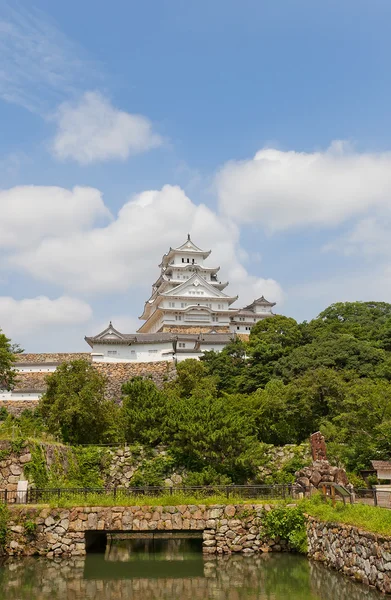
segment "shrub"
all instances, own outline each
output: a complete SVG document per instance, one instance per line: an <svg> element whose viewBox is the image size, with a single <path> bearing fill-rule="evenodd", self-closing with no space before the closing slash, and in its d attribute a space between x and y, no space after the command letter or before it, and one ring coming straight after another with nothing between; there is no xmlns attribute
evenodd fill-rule
<svg viewBox="0 0 391 600"><path fill-rule="evenodd" d="M270 511L264 513L263 522L263 528L265 535L273 539L278 537L282 539L287 540L291 548L301 553L307 553L307 540L305 523L306 521L303 511L300 507L277 507Z"/></svg>

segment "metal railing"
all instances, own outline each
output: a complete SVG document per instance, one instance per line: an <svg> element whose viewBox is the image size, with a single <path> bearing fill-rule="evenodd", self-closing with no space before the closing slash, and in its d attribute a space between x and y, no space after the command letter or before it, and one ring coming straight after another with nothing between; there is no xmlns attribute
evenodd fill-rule
<svg viewBox="0 0 391 600"><path fill-rule="evenodd" d="M124 488L120 487L104 488L58 488L50 489L30 488L26 491L16 491L0 490L0 503L13 504L46 504L77 497L81 500L96 496L109 497L119 500L131 497L139 498L146 497L155 497L171 495L183 495L193 497L198 500L215 496L222 497L228 500L237 498L244 499L265 500L288 499L294 497L294 489L292 485L239 485L217 486L196 486L162 487L152 486Z"/></svg>

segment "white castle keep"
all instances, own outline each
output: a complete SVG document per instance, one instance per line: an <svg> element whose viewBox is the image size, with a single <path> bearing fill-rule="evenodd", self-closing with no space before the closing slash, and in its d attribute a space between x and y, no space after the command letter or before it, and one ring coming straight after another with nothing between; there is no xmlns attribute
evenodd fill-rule
<svg viewBox="0 0 391 600"><path fill-rule="evenodd" d="M153 362L165 360L181 360L200 357L204 351L211 350L219 351L236 336L248 336L253 325L260 320L273 316L272 307L276 304L266 300L263 296L242 309L230 307L239 298L225 293L228 283L219 281L218 275L220 268L208 266L205 261L210 255L212 251L205 251L196 246L188 235L186 242L177 248L172 248L163 256L160 266L160 275L152 287L152 294L145 304L141 318L144 322L135 334L120 333L111 322L107 328L96 336L84 338L92 349L92 360L102 362Z"/></svg>
<svg viewBox="0 0 391 600"><path fill-rule="evenodd" d="M45 377L53 373L62 362L82 358L93 362L111 378L122 376L124 382L141 371L144 376L188 358L200 358L206 350L220 351L232 340L238 336L247 338L254 324L263 319L273 316L272 310L274 303L268 302L263 296L244 308L238 309L231 306L239 297L229 295L225 292L229 282L221 282L218 277L219 267L210 267L204 263L211 253L198 248L189 237L179 248L171 248L162 258L159 277L153 285L151 296L146 302L140 319L144 322L136 333L121 333L111 322L107 328L96 336L84 338L92 349L90 353L19 354L15 369L18 373L18 383L12 391L0 390L0 401L37 402L46 388Z"/></svg>

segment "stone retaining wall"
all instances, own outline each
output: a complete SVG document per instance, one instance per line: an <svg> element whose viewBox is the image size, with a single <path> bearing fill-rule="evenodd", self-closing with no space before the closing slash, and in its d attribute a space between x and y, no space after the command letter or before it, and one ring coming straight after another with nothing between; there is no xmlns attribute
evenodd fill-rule
<svg viewBox="0 0 391 600"><path fill-rule="evenodd" d="M24 410L33 410L37 408L39 401L37 400L0 400L0 407L4 407L10 414L18 418Z"/></svg>
<svg viewBox="0 0 391 600"><path fill-rule="evenodd" d="M28 362L35 363L43 363L47 362L60 363L71 360L82 359L86 360L91 361L91 354L88 352L80 353L22 353L16 355L16 363L24 363Z"/></svg>
<svg viewBox="0 0 391 600"><path fill-rule="evenodd" d="M122 385L134 377L139 376L146 378L151 378L154 383L161 388L163 384L176 378L176 370L174 362L160 361L161 362L149 363L93 363L94 367L107 378L106 390L107 396L116 400L120 400Z"/></svg>
<svg viewBox="0 0 391 600"><path fill-rule="evenodd" d="M72 555L82 555L86 553L85 533L89 531L98 532L114 532L138 531L142 532L165 531L203 531L203 549L206 554L228 554L234 552L242 552L247 555L262 552L289 550L285 541L273 541L265 539L262 533L262 517L265 510L271 510L270 506L256 505L211 505L183 505L179 506L85 507L78 507L71 509L59 509L28 507L10 507L11 515L9 525L10 533L6 548L7 555L31 555L38 554L50 557Z"/></svg>
<svg viewBox="0 0 391 600"><path fill-rule="evenodd" d="M28 390L33 390L39 392L46 389L46 377L51 374L47 372L30 372L19 372L16 378L15 385L15 389L19 391Z"/></svg>
<svg viewBox="0 0 391 600"><path fill-rule="evenodd" d="M171 381L176 378L176 369L173 361L161 361L153 363L92 363L93 367L95 368L107 378L106 391L107 397L119 400L121 396L121 389L123 384L134 377L139 376L146 378L150 378L158 387L162 387L165 382ZM46 389L46 378L51 374L46 372L31 372L27 371L18 373L16 381L15 389L20 390L31 390L42 391ZM18 355L24 357L26 361L45 364L43 357L47 356L55 362L63 362L66 360L85 359L90 360L90 354L81 354L31 355ZM10 412L15 415L20 414L13 409L14 401L1 401L0 405L10 407ZM40 356L41 360L34 360ZM36 400L34 406L38 405Z"/></svg>
<svg viewBox="0 0 391 600"><path fill-rule="evenodd" d="M15 448L12 441L2 440L0 443L0 491L16 492L19 479L28 480L26 466L32 462L32 454L34 451L34 444L26 442L19 448ZM71 459L72 451L71 447L59 444L40 443L39 446L41 451L40 455L45 464L48 471L53 464L60 465L62 470L66 473L68 467L68 463Z"/></svg>
<svg viewBox="0 0 391 600"><path fill-rule="evenodd" d="M307 526L308 548L308 556L314 560L323 562L329 567L333 568L351 577L355 580L375 587L383 593L391 594L391 538L366 532L352 526L333 523L320 522L309 516Z"/></svg>

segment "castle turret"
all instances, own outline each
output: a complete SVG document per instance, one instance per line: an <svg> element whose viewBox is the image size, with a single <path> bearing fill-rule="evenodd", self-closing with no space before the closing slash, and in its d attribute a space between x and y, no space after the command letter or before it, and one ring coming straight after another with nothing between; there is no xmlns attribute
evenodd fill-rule
<svg viewBox="0 0 391 600"><path fill-rule="evenodd" d="M152 287L152 293L150 298L145 304L143 314L139 317L146 322L140 327L139 332L143 333L166 332L189 333L206 333L212 329L219 332L230 332L231 313L230 305L237 300L237 296L230 296L223 292L229 283L220 281L218 277L219 267L210 267L204 264L211 252L203 250L196 246L188 235L187 242L176 248L171 248L163 257L160 266L161 272L159 277Z"/></svg>

